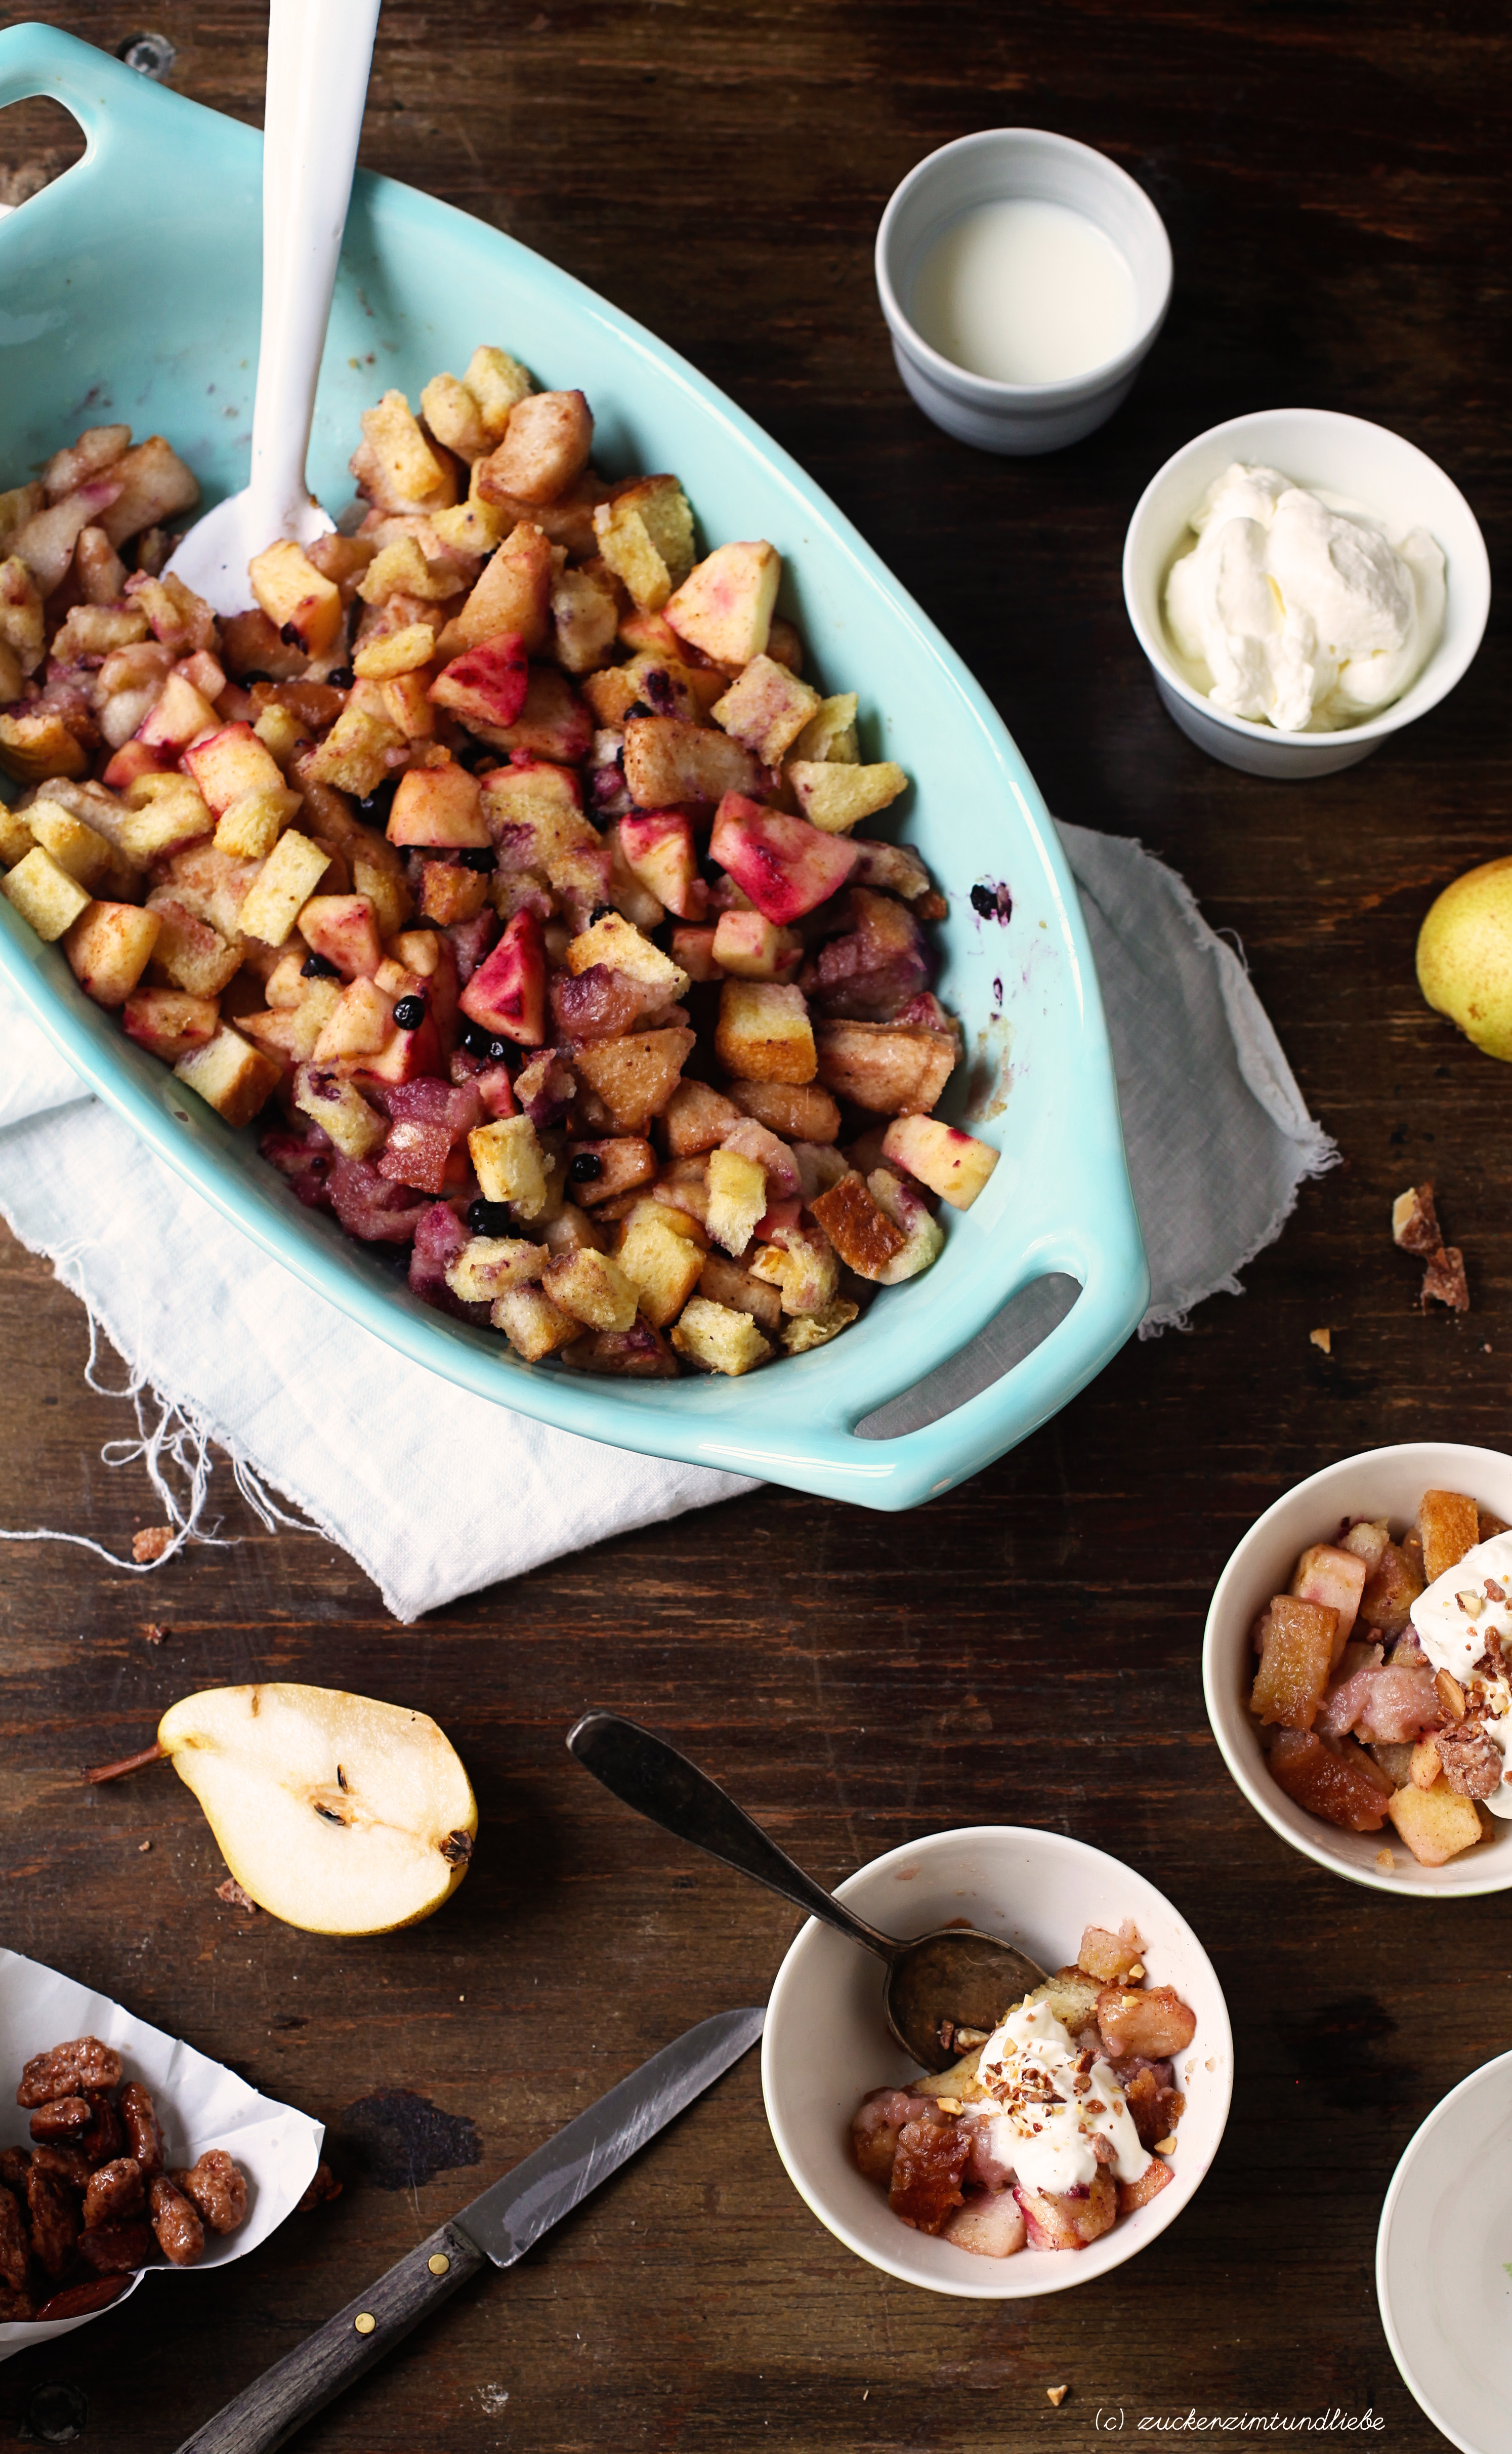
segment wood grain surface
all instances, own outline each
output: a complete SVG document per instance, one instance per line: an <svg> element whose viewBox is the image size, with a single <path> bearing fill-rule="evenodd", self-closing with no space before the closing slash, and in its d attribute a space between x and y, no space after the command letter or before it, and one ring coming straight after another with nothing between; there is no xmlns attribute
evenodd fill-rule
<svg viewBox="0 0 1512 2454"><path fill-rule="evenodd" d="M1350 1449L1419 1434L1504 1443L1512 1357L1511 1077L1423 1009L1411 974L1415 930L1440 883L1509 847L1505 609L1449 702L1339 778L1282 787L1212 765L1163 715L1122 611L1119 552L1136 495L1169 451L1223 415L1296 401L1378 417L1437 456L1468 493L1499 567L1508 551L1508 30L1481 0L1276 0L1227 10L1184 0L390 0L381 26L362 159L510 230L630 311L727 389L834 494L976 669L1060 815L1140 836L1187 876L1214 925L1238 932L1307 1098L1343 1151L1273 1247L1181 1335L1129 1348L1057 1421L968 1486L903 1519L770 1491L602 1546L401 1629L352 1564L316 1537L261 1531L220 1468L213 1503L235 1540L136 1579L54 1543L0 1552L4 1936L323 2118L346 2191L228 2271L148 2283L126 2307L0 2368L0 2440L80 2441L109 2454L163 2454L487 2182L686 2022L766 1991L795 1926L782 1904L628 1817L569 1762L562 1736L588 1701L622 1708L676 1737L826 1882L905 1837L974 1820L1044 1822L1116 1853L1163 1886L1205 1939L1229 1997L1239 2076L1226 2141L1195 2203L1134 2265L1034 2304L957 2303L908 2290L851 2259L798 2201L768 2141L753 2060L508 2275L474 2283L299 2441L314 2454L567 2454L567 2449L1088 2449L1114 2415L1373 2413L1393 2454L1441 2444L1397 2378L1376 2312L1372 2255L1382 2194L1408 2136L1446 2088L1510 2041L1512 1976L1504 1901L1424 1908L1336 1882L1273 1840L1232 1787L1204 1720L1198 1657L1212 1581L1250 1519L1290 1481ZM1130 402L1101 434L1045 460L995 460L945 440L910 407L895 375L872 284L870 241L888 191L935 144L1005 121L1060 129L1110 151L1158 201L1177 251L1172 317ZM194 1800L167 1769L91 1794L76 1768L142 1744L172 1697L256 1675L334 1683L422 1705L452 1735L478 1786L483 1832L469 1881L430 1923L360 1946L304 1935L219 1901L223 1866ZM142 1469L100 1462L129 1410L84 1388L85 1319L43 1262L0 1244L0 1523L84 1529L117 1549L156 1514ZM73 0L33 11L112 50L147 23L175 43L180 91L257 120L264 12L242 0L152 0L150 15ZM1424 1318L1388 1229L1391 1196L1427 1174L1469 1265L1472 1314ZM70 158L55 112L28 104L0 122L5 178Z"/></svg>

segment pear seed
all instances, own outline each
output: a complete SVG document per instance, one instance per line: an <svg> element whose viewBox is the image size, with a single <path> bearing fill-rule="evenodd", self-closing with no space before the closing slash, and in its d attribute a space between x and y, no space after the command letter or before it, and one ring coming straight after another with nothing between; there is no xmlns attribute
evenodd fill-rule
<svg viewBox="0 0 1512 2454"><path fill-rule="evenodd" d="M347 1820L332 1809L315 1800L315 1812L324 1819L345 1829Z"/></svg>

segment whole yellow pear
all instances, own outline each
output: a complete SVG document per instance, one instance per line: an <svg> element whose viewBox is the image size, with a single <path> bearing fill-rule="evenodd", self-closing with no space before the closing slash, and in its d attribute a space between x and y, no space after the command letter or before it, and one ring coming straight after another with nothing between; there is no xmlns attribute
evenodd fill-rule
<svg viewBox="0 0 1512 2454"><path fill-rule="evenodd" d="M1500 1059L1512 1062L1512 858L1511 855L1481 865L1460 876L1438 896L1423 921L1417 943L1416 963L1419 984L1427 1003L1452 1019L1480 1049Z"/></svg>

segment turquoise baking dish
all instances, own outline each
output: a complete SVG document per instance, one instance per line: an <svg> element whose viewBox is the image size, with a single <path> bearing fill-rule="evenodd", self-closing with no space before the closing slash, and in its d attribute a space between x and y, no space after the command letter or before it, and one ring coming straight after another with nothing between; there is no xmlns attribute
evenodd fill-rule
<svg viewBox="0 0 1512 2454"><path fill-rule="evenodd" d="M786 596L826 689L857 688L873 731L869 755L898 758L916 779L902 820L949 900L940 993L965 1023L971 1058L957 1078L1005 1158L971 1212L949 1217L946 1251L927 1276L880 1296L863 1321L833 1344L745 1378L619 1383L518 1362L499 1338L431 1312L327 1217L305 1210L256 1153L255 1133L232 1133L82 996L57 948L44 947L0 899L0 965L55 1045L167 1163L259 1245L367 1329L413 1359L501 1405L593 1438L894 1511L948 1489L1021 1440L1062 1407L1123 1345L1146 1305L1148 1277L1124 1160L1116 1090L1095 971L1070 875L1038 791L1004 725L957 656L838 511L733 404L628 318L507 236L405 186L359 174L352 200L315 419L309 473L318 494L339 508L360 411L392 384L413 398L433 371L461 366L480 339L507 345L547 384L584 387L597 417L596 461L607 472L675 469L709 541L763 534L784 554ZM89 46L41 25L0 31L0 104L48 93L74 114L88 140L82 161L0 225L0 481L17 483L82 426L113 417L169 436L213 500L246 483L261 292L258 132L160 89ZM1082 1291L1042 1344L953 1412L893 1438L868 1437L857 1426L965 1347L1020 1291L1055 1273ZM1012 917L981 916L969 897L979 883L1009 888Z"/></svg>

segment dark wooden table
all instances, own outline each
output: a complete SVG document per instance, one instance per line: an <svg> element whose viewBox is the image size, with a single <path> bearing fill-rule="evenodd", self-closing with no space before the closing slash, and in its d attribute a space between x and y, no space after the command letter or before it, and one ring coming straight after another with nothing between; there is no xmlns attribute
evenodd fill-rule
<svg viewBox="0 0 1512 2454"><path fill-rule="evenodd" d="M1107 2416L1373 2410L1398 2450L1441 2443L1398 2381L1376 2313L1372 2254L1382 2193L1409 2134L1447 2087L1510 2041L1512 1984L1503 1902L1427 1910L1343 1886L1283 1849L1240 1800L1208 1735L1198 1671L1206 1598L1232 1542L1283 1486L1343 1452L1414 1434L1502 1442L1512 1349L1511 1080L1419 1002L1413 935L1438 884L1508 847L1505 612L1451 701L1352 773L1288 789L1209 764L1161 713L1122 610L1119 547L1140 488L1177 444L1224 414L1296 400L1379 417L1440 458L1469 494L1498 561L1509 546L1506 20L1483 0L1134 8L1126 0L611 6L601 0L391 2L381 28L363 157L534 243L686 352L816 473L936 618L995 695L1056 812L1139 836L1184 873L1215 924L1238 931L1305 1093L1345 1162L1304 1193L1284 1237L1182 1335L1130 1347L1054 1424L961 1492L892 1520L773 1490L584 1554L402 1629L319 1539L260 1532L220 1472L215 1501L241 1540L137 1581L52 1544L2 1554L5 1935L323 2118L346 2191L229 2272L146 2286L124 2311L0 2369L0 2437L42 2436L76 2389L100 2454L161 2454L483 2183L688 2021L765 1991L795 1927L783 1906L631 1820L568 1764L562 1734L587 1700L625 1708L677 1736L826 1881L909 1835L982 1819L1050 1824L1121 1855L1172 1895L1212 1949L1233 2012L1239 2077L1226 2142L1193 2207L1135 2266L1040 2303L957 2304L896 2286L848 2256L796 2199L767 2137L753 2062L507 2278L472 2288L300 2442L333 2454L474 2454L506 2448L1090 2448ZM894 373L871 281L870 240L889 189L926 150L977 127L1017 120L1101 145L1145 185L1167 219L1179 266L1172 317L1132 400L1106 431L1056 458L997 461L945 440L907 403ZM478 1785L484 1833L468 1883L433 1922L357 1947L306 1936L217 1901L222 1863L192 1799L168 1775L86 1795L76 1768L141 1742L173 1696L254 1675L309 1680L412 1700L452 1734ZM156 1514L144 1476L99 1464L123 1411L83 1388L84 1318L44 1263L0 1247L0 1518L91 1530L117 1548ZM243 0L152 0L184 92L259 118L262 10ZM1427 1174L1470 1265L1470 1318L1423 1317L1387 1230L1391 1195ZM362 2151L349 2107L404 2089L455 2119L393 2156ZM4 126L7 176L69 158L56 115L28 105ZM101 0L36 10L112 50L145 21Z"/></svg>

